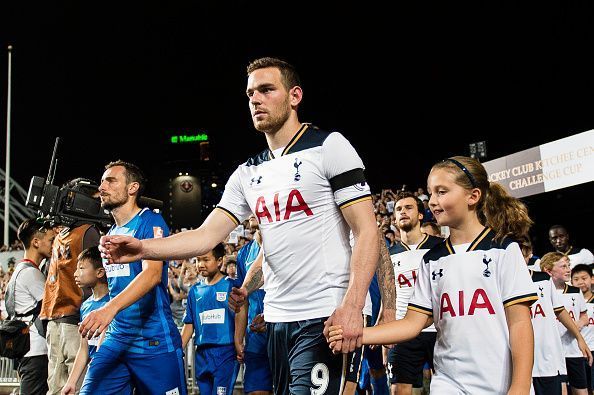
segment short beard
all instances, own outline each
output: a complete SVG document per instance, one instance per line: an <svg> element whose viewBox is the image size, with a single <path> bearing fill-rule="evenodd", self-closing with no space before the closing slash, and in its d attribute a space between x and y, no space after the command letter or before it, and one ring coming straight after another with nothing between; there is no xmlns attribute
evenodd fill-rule
<svg viewBox="0 0 594 395"><path fill-rule="evenodd" d="M287 102L286 104L289 110L283 113L276 117L272 118L267 122L258 124L254 121L254 127L259 131L265 133L276 133L286 122L290 118L290 106L287 98Z"/></svg>
<svg viewBox="0 0 594 395"><path fill-rule="evenodd" d="M101 205L102 208L110 212L119 207L123 206L126 202L127 201L117 201L115 202L102 202Z"/></svg>

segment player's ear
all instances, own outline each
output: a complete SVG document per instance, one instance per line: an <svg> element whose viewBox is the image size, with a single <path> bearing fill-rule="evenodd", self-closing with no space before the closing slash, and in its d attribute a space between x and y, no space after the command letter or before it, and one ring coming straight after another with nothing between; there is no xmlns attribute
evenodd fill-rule
<svg viewBox="0 0 594 395"><path fill-rule="evenodd" d="M140 185L138 182L132 182L128 187L128 194L131 195L132 195L138 192Z"/></svg>
<svg viewBox="0 0 594 395"><path fill-rule="evenodd" d="M97 278L105 277L105 269L102 267L97 269L96 268L96 272Z"/></svg>
<svg viewBox="0 0 594 395"><path fill-rule="evenodd" d="M299 86L295 86L289 90L289 95L290 103L292 107L297 107L300 103L303 97L303 92L301 87Z"/></svg>

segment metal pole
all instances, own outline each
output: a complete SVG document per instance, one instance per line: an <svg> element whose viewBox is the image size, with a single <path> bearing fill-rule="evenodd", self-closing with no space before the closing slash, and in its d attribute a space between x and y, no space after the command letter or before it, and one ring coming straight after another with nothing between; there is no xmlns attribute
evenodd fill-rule
<svg viewBox="0 0 594 395"><path fill-rule="evenodd" d="M5 178L4 215L4 244L8 246L9 244L9 222L10 204L9 200L10 194L10 150L11 152L10 143L11 105L11 68L12 46L8 45L8 68L7 111L6 120L7 118L6 131L6 155Z"/></svg>

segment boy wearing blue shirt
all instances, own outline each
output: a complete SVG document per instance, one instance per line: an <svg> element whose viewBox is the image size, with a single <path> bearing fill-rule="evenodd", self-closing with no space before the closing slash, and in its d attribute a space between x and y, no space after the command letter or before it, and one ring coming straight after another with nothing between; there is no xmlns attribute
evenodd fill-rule
<svg viewBox="0 0 594 395"><path fill-rule="evenodd" d="M233 337L234 333L234 314L228 307L227 299L233 285L233 281L222 274L220 270L225 252L224 246L221 242L208 254L197 257L197 269L204 279L191 287L189 291L182 335L182 343L184 348L190 340L194 331L194 342L196 346L195 359L195 371L196 379L201 394L208 394L221 395L232 394L239 367L237 363Z"/></svg>
<svg viewBox="0 0 594 395"><path fill-rule="evenodd" d="M101 307L109 301L108 289L106 276L99 250L97 246L83 250L79 255L77 259L77 269L74 274L74 278L77 285L81 288L91 288L93 294L82 303L80 310L82 321L92 311ZM96 351L99 342L97 337L87 341L84 337L81 340L78 352L75 359L73 367L66 384L62 390L62 395L66 395L75 394L76 386L89 360L91 360Z"/></svg>

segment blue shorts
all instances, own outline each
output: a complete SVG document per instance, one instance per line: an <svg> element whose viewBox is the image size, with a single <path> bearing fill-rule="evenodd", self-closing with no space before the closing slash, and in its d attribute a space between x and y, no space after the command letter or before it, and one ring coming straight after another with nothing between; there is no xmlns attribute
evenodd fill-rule
<svg viewBox="0 0 594 395"><path fill-rule="evenodd" d="M201 394L232 395L239 368L239 365L236 358L236 353L234 345L225 345L223 346L213 346L197 347L195 354L195 371L196 381Z"/></svg>
<svg viewBox="0 0 594 395"><path fill-rule="evenodd" d="M107 394L118 394L127 395L131 393L134 386L139 394L178 394L183 395L187 394L183 361L183 353L181 349L167 353L152 355L128 352L127 350L111 348L106 341L94 355L89 365L80 393L84 395Z"/></svg>
<svg viewBox="0 0 594 395"><path fill-rule="evenodd" d="M245 352L244 355L244 363L245 367L244 376L244 389L245 393L248 393L256 391L272 391L272 377L267 354L260 354Z"/></svg>

